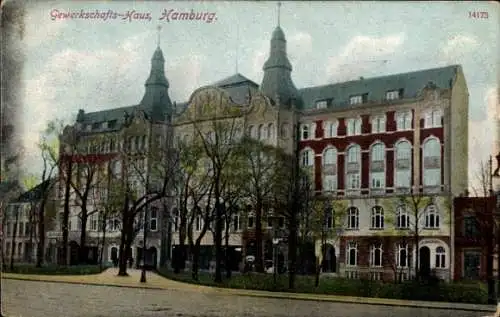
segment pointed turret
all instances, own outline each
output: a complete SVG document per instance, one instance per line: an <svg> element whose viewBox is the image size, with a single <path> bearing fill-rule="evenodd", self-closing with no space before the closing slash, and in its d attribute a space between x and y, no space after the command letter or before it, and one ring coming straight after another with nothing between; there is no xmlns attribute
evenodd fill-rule
<svg viewBox="0 0 500 317"><path fill-rule="evenodd" d="M273 32L271 40L270 54L269 57L263 66L264 74L260 90L276 103L278 98L280 102L279 107L290 108L293 103L296 107L300 107L301 103L300 96L291 78L292 66L287 56L286 49L286 40L285 35L279 24L279 13L278 16L278 25Z"/></svg>
<svg viewBox="0 0 500 317"><path fill-rule="evenodd" d="M169 83L165 75L164 65L165 61L162 50L160 49L158 40L158 46L155 51L151 60L151 69L149 77L146 81L145 86L145 93L140 104L145 109L150 112L151 116L154 121L164 121L171 117L173 107L168 93Z"/></svg>

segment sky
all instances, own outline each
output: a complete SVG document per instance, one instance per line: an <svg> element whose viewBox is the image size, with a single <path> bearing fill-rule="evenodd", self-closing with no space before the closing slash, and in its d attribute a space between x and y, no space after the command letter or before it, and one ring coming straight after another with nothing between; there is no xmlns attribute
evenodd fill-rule
<svg viewBox="0 0 500 317"><path fill-rule="evenodd" d="M61 119L71 124L80 108L95 111L138 104L144 92L144 83L149 74L151 58L158 41L157 27L161 24L160 43L166 62L166 75L170 83L170 96L173 101L185 102L196 88L213 83L238 72L260 84L263 75L262 66L268 55L271 34L277 24L277 2L161 1L77 1L45 2L26 5L25 32L21 45L25 63L22 70L23 122L23 140L27 153L24 163L27 169L35 172L40 164L39 152L36 147L40 134L49 120ZM499 93L499 7L492 2L290 2L284 1L280 10L280 24L286 35L288 55L293 66L292 78L298 88L344 81L361 77L372 77L456 64L462 64L469 91L469 181L474 178L480 162L487 160L495 143L494 118L500 118ZM82 12L114 12L125 16L114 19L80 19L78 15ZM175 12L209 13L204 20L173 20ZM57 18L57 13L78 12L74 19ZM483 15L469 16L471 11L487 12L488 18ZM170 11L168 20L160 17ZM126 18L132 12L132 19Z"/></svg>

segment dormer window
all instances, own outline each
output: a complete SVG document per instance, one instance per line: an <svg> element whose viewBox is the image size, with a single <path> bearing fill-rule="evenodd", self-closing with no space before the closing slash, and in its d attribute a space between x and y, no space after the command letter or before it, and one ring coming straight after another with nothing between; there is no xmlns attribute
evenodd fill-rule
<svg viewBox="0 0 500 317"><path fill-rule="evenodd" d="M386 92L386 100L395 100L400 99L401 95L400 90L391 90Z"/></svg>
<svg viewBox="0 0 500 317"><path fill-rule="evenodd" d="M96 130L100 128L101 126L101 124L99 123L93 123L92 126L92 130Z"/></svg>
<svg viewBox="0 0 500 317"><path fill-rule="evenodd" d="M323 109L327 108L328 104L328 101L326 100L320 100L322 101L317 101L316 104L316 109Z"/></svg>
<svg viewBox="0 0 500 317"><path fill-rule="evenodd" d="M92 125L90 124L86 126L86 130L89 131L93 130L92 129Z"/></svg>
<svg viewBox="0 0 500 317"><path fill-rule="evenodd" d="M114 129L116 126L117 120L112 120L107 122L107 127L110 129Z"/></svg>
<svg viewBox="0 0 500 317"><path fill-rule="evenodd" d="M350 99L350 103L351 105L360 104L363 102L363 99L361 95L356 95L358 96L351 96Z"/></svg>

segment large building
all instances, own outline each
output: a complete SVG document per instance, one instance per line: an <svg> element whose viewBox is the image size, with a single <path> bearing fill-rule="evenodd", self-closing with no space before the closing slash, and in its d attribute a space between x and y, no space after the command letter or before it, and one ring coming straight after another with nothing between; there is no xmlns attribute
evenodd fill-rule
<svg viewBox="0 0 500 317"><path fill-rule="evenodd" d="M169 83L164 74L164 60L162 50L158 47L153 55L150 75L146 82L146 92L140 103L133 106L90 113L81 110L74 126L67 129L67 135L77 135L78 143L92 144L84 156L105 165L111 163L112 169L122 174L125 170L120 162L119 145L133 137L136 151L148 151L148 140L162 140L159 145L165 147L193 134L193 125L211 116L223 114L237 119L238 130L293 153L298 146L301 165L309 170L317 195L327 200L341 200L346 206L345 223L337 238L328 240L324 271L352 277L369 276L376 279L390 278L395 267L405 269L406 277L416 266L416 248L411 247L414 228L418 228L420 268L434 270L444 279L453 275L453 210L450 200L467 189L468 133L468 92L462 68L458 65L314 87L297 89L292 79L292 66L287 56L286 39L281 27L277 26L272 34L269 57L263 66L264 74L260 85L238 74L197 89L186 102L171 103L168 93ZM170 251L165 244L178 245L176 203L173 199L167 209L154 214L156 224L148 244L168 259ZM230 245L246 254L253 242L254 216L239 217L231 231ZM412 213L396 202L403 193L412 198L425 197L427 204L418 207L419 222L412 221ZM109 235L112 239L105 249L105 259L110 259L118 243L118 235ZM209 248L214 244L210 233L200 243ZM78 231L76 210L72 215L71 231ZM140 233L132 251L134 256L142 246ZM99 236L97 227L90 222L89 230ZM104 136L111 141L90 141ZM196 223L195 232L200 230L202 224ZM315 251L321 255L319 243Z"/></svg>

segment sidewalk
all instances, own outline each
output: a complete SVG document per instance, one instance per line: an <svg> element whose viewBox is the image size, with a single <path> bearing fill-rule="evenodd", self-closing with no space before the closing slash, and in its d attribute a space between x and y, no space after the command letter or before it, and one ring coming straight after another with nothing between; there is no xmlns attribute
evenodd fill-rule
<svg viewBox="0 0 500 317"><path fill-rule="evenodd" d="M6 273L2 273L2 279L11 279L37 281L77 284L84 284L106 286L136 288L163 290L182 290L227 295L259 297L282 299L287 299L349 303L396 306L422 308L428 308L470 311L490 313L491 317L495 312L497 307L490 305L482 305L455 303L437 302L411 301L391 299L341 296L314 294L259 291L254 290L219 288L197 285L179 282L167 279L153 272L147 272L147 283L139 283L141 271L133 269L128 270L129 277L117 277L118 270L113 267L101 273L93 275L69 276L41 275L29 275Z"/></svg>

